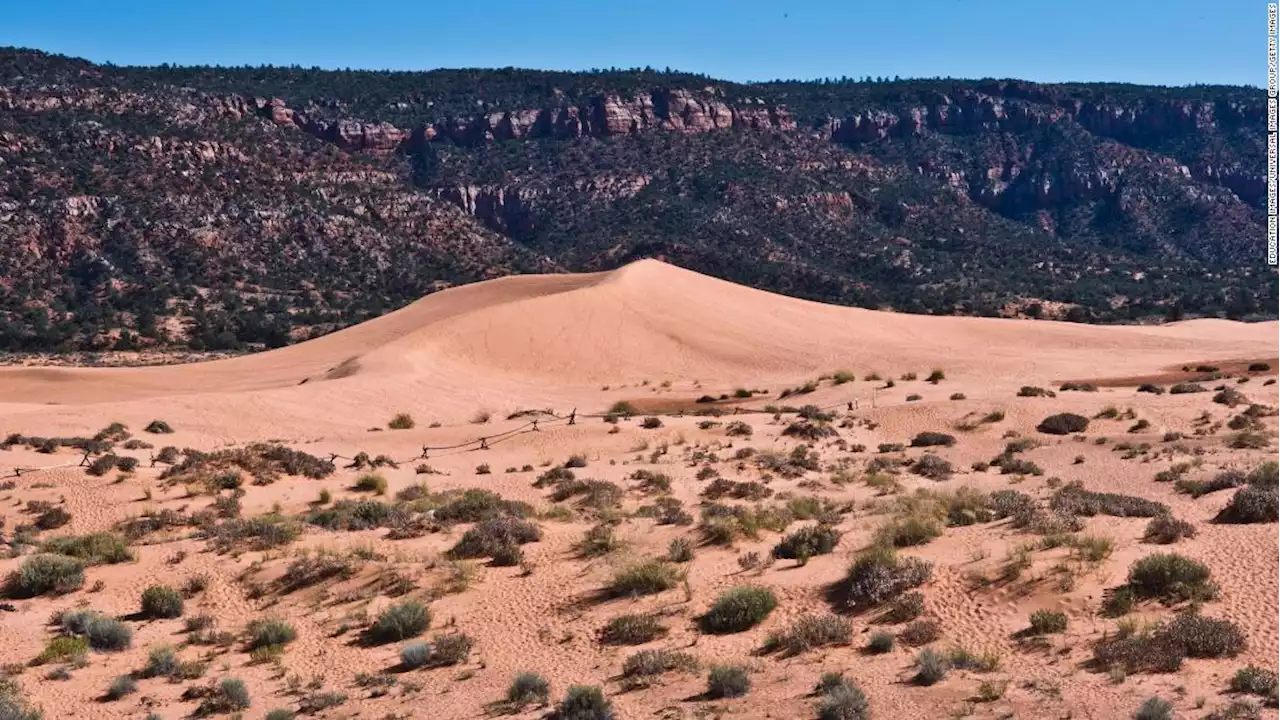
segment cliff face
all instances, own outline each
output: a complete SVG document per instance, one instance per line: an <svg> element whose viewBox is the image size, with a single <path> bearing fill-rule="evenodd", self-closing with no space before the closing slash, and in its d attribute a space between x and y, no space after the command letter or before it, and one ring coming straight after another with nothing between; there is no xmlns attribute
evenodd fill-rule
<svg viewBox="0 0 1280 720"><path fill-rule="evenodd" d="M1179 312L1248 316L1276 306L1276 274L1260 264L1265 217L1265 97L1250 88L1153 88L1119 85L1039 85L1020 81L786 82L740 85L670 72L548 73L514 70L407 73L330 72L280 68L114 68L28 51L0 50L0 348L46 349L191 343L198 347L277 344L369 317L448 284L513 272L603 269L653 254L701 271L755 286L814 299L919 312L1007 314L1036 301L1082 320L1123 321Z"/></svg>

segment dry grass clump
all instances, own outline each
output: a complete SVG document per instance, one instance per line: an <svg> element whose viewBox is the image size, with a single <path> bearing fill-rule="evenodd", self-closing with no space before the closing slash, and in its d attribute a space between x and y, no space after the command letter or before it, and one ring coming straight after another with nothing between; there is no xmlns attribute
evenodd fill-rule
<svg viewBox="0 0 1280 720"><path fill-rule="evenodd" d="M409 520L410 514L405 507L374 500L351 500L343 499L326 508L314 508L308 516L308 523L331 530L358 531L403 524Z"/></svg>
<svg viewBox="0 0 1280 720"><path fill-rule="evenodd" d="M1137 599L1154 599L1170 603L1186 601L1203 601L1215 599L1218 594L1218 588L1210 579L1210 569L1201 562L1173 553L1155 553L1134 562L1130 569L1126 586Z"/></svg>
<svg viewBox="0 0 1280 720"><path fill-rule="evenodd" d="M747 670L740 666L719 665L711 668L708 678L707 696L714 699L742 697L746 695L750 688L750 680Z"/></svg>
<svg viewBox="0 0 1280 720"><path fill-rule="evenodd" d="M753 427L746 423L741 421L734 421L729 423L725 427L725 434L730 437L751 437L753 434Z"/></svg>
<svg viewBox="0 0 1280 720"><path fill-rule="evenodd" d="M569 687L564 698L556 707L549 720L614 720L615 715L612 705L604 695L602 689L598 686L573 685Z"/></svg>
<svg viewBox="0 0 1280 720"><path fill-rule="evenodd" d="M845 577L834 590L841 604L851 609L861 609L890 600L929 581L934 573L932 564L919 558L898 556L890 547L876 546L858 556L850 566Z"/></svg>
<svg viewBox="0 0 1280 720"><path fill-rule="evenodd" d="M1089 422L1088 418L1074 413L1060 413L1046 417L1037 427L1037 430L1045 434L1064 435L1083 432L1088 428Z"/></svg>
<svg viewBox="0 0 1280 720"><path fill-rule="evenodd" d="M780 652L787 657L793 656L818 647L850 644L852 639L852 622L837 615L826 615L805 615L792 622L787 628L772 633L766 641L764 648L764 652Z"/></svg>
<svg viewBox="0 0 1280 720"><path fill-rule="evenodd" d="M1252 694L1268 699L1274 707L1278 691L1278 678L1276 672L1250 665L1237 671L1229 683L1229 687L1232 692Z"/></svg>
<svg viewBox="0 0 1280 720"><path fill-rule="evenodd" d="M265 618L251 621L247 628L247 648L252 651L267 648L280 648L296 639L297 635L295 628L285 620L277 618Z"/></svg>
<svg viewBox="0 0 1280 720"><path fill-rule="evenodd" d="M784 478L795 478L803 476L807 471L818 471L821 465L818 453L813 451L806 443L797 446L788 454L783 454L772 452L762 452L756 455L756 464L762 470L773 473Z"/></svg>
<svg viewBox="0 0 1280 720"><path fill-rule="evenodd" d="M930 648L920 650L916 657L917 672L913 679L916 684L924 686L931 686L945 678L950 669L950 665L945 657Z"/></svg>
<svg viewBox="0 0 1280 720"><path fill-rule="evenodd" d="M1027 634L1032 635L1039 635L1065 632L1068 624L1068 619L1065 613L1058 611L1040 610L1033 613L1030 618L1030 624Z"/></svg>
<svg viewBox="0 0 1280 720"><path fill-rule="evenodd" d="M871 717L869 705L865 693L852 681L835 672L823 676L819 689L821 697L816 710L818 720L867 720Z"/></svg>
<svg viewBox="0 0 1280 720"><path fill-rule="evenodd" d="M478 489L469 489L460 493L453 491L441 494L428 499L418 507L423 510L432 509L436 520L447 523L458 523L477 522L504 517L524 518L534 515L532 506L524 502L508 500L494 492Z"/></svg>
<svg viewBox="0 0 1280 720"><path fill-rule="evenodd" d="M933 642L941 636L941 626L936 620L928 619L921 619L909 623L899 634L898 639L904 644L910 646L920 646Z"/></svg>
<svg viewBox="0 0 1280 720"><path fill-rule="evenodd" d="M515 713L529 705L544 706L548 704L550 696L550 683L539 674L531 672L520 672L513 680L504 698L505 706Z"/></svg>
<svg viewBox="0 0 1280 720"><path fill-rule="evenodd" d="M680 580L680 572L672 565L659 559L650 559L619 571L606 586L606 594L611 597L628 597L655 594L674 588Z"/></svg>
<svg viewBox="0 0 1280 720"><path fill-rule="evenodd" d="M1207 389L1200 385L1195 383L1178 383L1169 388L1169 394L1186 394L1207 392Z"/></svg>
<svg viewBox="0 0 1280 720"><path fill-rule="evenodd" d="M365 632L365 641L370 644L382 644L406 640L423 634L429 626L431 617L428 607L417 601L409 600L392 605L385 609Z"/></svg>
<svg viewBox="0 0 1280 720"><path fill-rule="evenodd" d="M388 483L385 477L379 474L373 473L360 476L356 482L353 489L358 492L371 492L377 495L385 495L388 487Z"/></svg>
<svg viewBox="0 0 1280 720"><path fill-rule="evenodd" d="M726 634L740 632L747 630L763 621L777 607L777 600L772 591L766 588L746 586L740 586L721 593L711 607L700 619L700 625L704 632L716 634Z"/></svg>
<svg viewBox="0 0 1280 720"><path fill-rule="evenodd" d="M296 521L273 513L252 518L233 518L220 523L205 523L200 528L200 532L210 543L216 552L228 552L243 548L262 550L283 546L295 541L301 532L301 527Z"/></svg>
<svg viewBox="0 0 1280 720"><path fill-rule="evenodd" d="M784 436L797 438L813 442L837 435L837 431L828 423L819 421L799 420L787 426L782 432Z"/></svg>
<svg viewBox="0 0 1280 720"><path fill-rule="evenodd" d="M406 430L415 427L415 421L411 415L407 413L398 413L388 423L388 428L394 430Z"/></svg>
<svg viewBox="0 0 1280 720"><path fill-rule="evenodd" d="M317 552L305 554L293 560L276 583L282 592L287 593L315 585L333 578L346 579L354 575L358 567L355 557L348 555L341 555L330 552Z"/></svg>
<svg viewBox="0 0 1280 720"><path fill-rule="evenodd" d="M628 657L623 663L621 674L625 686L629 688L646 687L653 684L665 673L677 671L693 671L697 669L698 663L695 657L686 653L663 649L641 650Z"/></svg>
<svg viewBox="0 0 1280 720"><path fill-rule="evenodd" d="M144 590L141 599L141 613L144 617L153 618L176 618L182 615L185 601L180 593L166 586L160 585L153 585Z"/></svg>
<svg viewBox="0 0 1280 720"><path fill-rule="evenodd" d="M956 443L956 437L945 433L929 431L925 431L917 434L911 441L911 446L916 447L924 447L941 446L950 447Z"/></svg>
<svg viewBox="0 0 1280 720"><path fill-rule="evenodd" d="M627 614L612 618L600 631L599 636L601 644L612 645L637 645L646 643L666 636L670 630L662 624L658 616L646 614Z"/></svg>
<svg viewBox="0 0 1280 720"><path fill-rule="evenodd" d="M794 513L786 507L778 506L765 506L747 507L714 503L705 503L701 512L702 518L698 528L705 541L710 544L731 545L741 537L758 538L760 529L782 532L795 518Z"/></svg>
<svg viewBox="0 0 1280 720"><path fill-rule="evenodd" d="M1020 397L1057 397L1053 391L1043 388L1035 386L1022 386L1016 394Z"/></svg>
<svg viewBox="0 0 1280 720"><path fill-rule="evenodd" d="M56 620L61 634L86 638L89 646L95 650L106 652L118 652L129 648L132 643L132 630L121 621L92 610L76 610L62 613Z"/></svg>
<svg viewBox="0 0 1280 720"><path fill-rule="evenodd" d="M1169 544L1174 543L1183 538L1194 538L1197 534L1197 530L1192 523L1165 514L1154 518L1149 522L1144 533L1144 540L1158 544Z"/></svg>

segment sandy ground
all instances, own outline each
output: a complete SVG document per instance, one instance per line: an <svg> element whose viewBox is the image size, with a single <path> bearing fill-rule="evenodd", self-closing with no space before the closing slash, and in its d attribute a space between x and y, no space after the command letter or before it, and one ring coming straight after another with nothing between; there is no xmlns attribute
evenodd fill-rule
<svg viewBox="0 0 1280 720"><path fill-rule="evenodd" d="M84 436L118 421L148 443L208 451L268 440L322 457L383 454L406 462L377 471L388 480L387 498L424 480L432 492L482 487L545 512L574 502L553 503L533 479L575 453L587 458L577 476L611 481L627 489L621 508L610 512L621 547L601 557L583 558L575 545L599 519L583 508L539 518L543 539L525 546L526 568L444 559L468 524L408 539L387 539L387 530L331 531L312 526L287 548L217 554L191 527L150 535L134 544L135 562L88 567L83 590L16 601L0 617L0 662L50 718L185 717L197 708L183 690L232 676L249 683L252 718L323 691L347 696L323 717L481 717L492 714L516 672L537 671L551 682L553 702L577 682L602 686L620 718L813 717L821 673L842 670L866 691L874 717L1124 718L1153 694L1175 703L1177 717L1198 718L1241 698L1226 693L1227 681L1244 664L1277 669L1280 585L1276 524L1229 525L1211 522L1233 490L1192 498L1153 478L1178 462L1195 462L1188 476L1203 480L1226 468L1249 469L1275 456L1276 418L1262 418L1270 449L1230 449L1223 423L1240 411L1212 402L1213 392L1179 395L1138 393L1135 379L1177 379L1183 366L1215 363L1235 376L1222 381L1262 406L1278 405L1274 371L1245 373L1249 361L1276 365L1278 324L1201 320L1151 327L1100 327L1041 321L912 316L822 305L752 290L648 260L610 274L513 277L444 291L387 316L313 341L270 352L198 364L136 368L0 367L0 435ZM894 499L860 480L881 443L906 443L921 430L953 433L958 443L934 450L958 469L941 484L903 471L898 498L920 489L1016 489L1043 500L1062 482L1161 501L1199 530L1197 537L1164 547L1142 542L1147 518L1087 517L1083 533L1110 538L1114 550L1099 563L1076 563L1069 589L1054 579L1068 549L1038 550L1018 581L995 581L1013 549L1040 539L1003 521L948 528L940 538L903 552L935 563L934 579L920 589L943 634L933 645L999 652L1001 667L989 673L958 669L930 688L913 684L915 649L899 646L883 656L862 652L876 614L852 615L853 642L785 658L759 651L768 636L802 615L831 612L827 593L883 521ZM699 541L697 526L661 525L634 512L654 502L628 477L639 468L668 474L673 495L696 519L708 481L695 478L711 452L717 473L738 482L764 479L754 462L730 459L742 447L789 452L798 442L781 433L795 418L762 410L787 404L833 407L838 435L817 442L822 468L791 479L769 474L767 505L812 495L839 506L842 537L835 553L743 571L738 558L751 551L767 558L782 534L765 530L730 547L699 545L683 586L644 598L601 600L598 593L615 571L645 557L663 556L675 537ZM1170 550L1204 561L1223 590L1202 612L1235 621L1248 635L1248 648L1234 659L1188 659L1178 673L1117 676L1088 667L1094 642L1117 623L1098 614L1104 591L1122 584L1135 558ZM36 538L101 531L159 509L189 512L211 505L209 493L160 481L153 448L115 451L142 460L136 472L89 476L71 448L44 455L20 444L0 453L0 511L6 539L31 518L26 503L45 500L70 512L71 522ZM208 586L187 599L185 616L208 615L238 639L254 617L287 617L299 634L278 659L254 663L240 641L228 646L185 645L184 619L134 620L142 590L157 583L178 587L200 575ZM403 642L371 647L355 641L367 620L405 596L431 601L432 628L424 638L461 630L476 641L468 660L457 666L393 673ZM94 652L65 679L45 679L57 665L27 666L55 634L47 620L57 611L82 607L128 618L134 643L124 652ZM286 476L269 485L245 485L242 516L307 513L323 488L336 499L361 496L351 486L361 472L338 460L339 470L322 480ZM779 607L758 627L726 636L700 633L696 620L723 590L745 584L771 587ZM137 692L114 702L101 699L112 678L141 669L149 649L162 643L210 664L202 680L139 679ZM623 660L638 649L675 648L696 655L704 670L670 673L648 688L627 690L618 679ZM274 584L293 558L316 549L358 558L354 575L288 593ZM602 646L596 634L611 617L640 612L662 614L669 635L638 647ZM1039 477L969 469L999 454L1014 434L1042 442L1024 454L1045 470ZM1039 420L1058 411L1094 417L1107 406L1133 410L1133 420L1093 419L1082 440L1037 433ZM741 663L751 670L752 690L742 699L706 699L706 666ZM722 408L729 416L664 413L661 428L644 429L638 417L605 423L598 415L620 400L645 408ZM1066 611L1069 628L1035 647L1017 638L1033 611ZM1099 391L1018 398L1024 384L1052 388L1069 379L1097 381ZM537 433L515 412L533 409L580 413L573 426L544 414ZM768 393L713 405L694 399L732 393L740 387ZM984 703L976 696L981 682L1008 683L1002 698ZM780 392L826 375L813 393L779 400ZM753 426L752 438L728 437L724 425L737 419ZM1143 604L1136 616L1166 621L1174 610ZM396 412L414 416L412 430L384 430ZM1005 418L966 430L954 429L996 409ZM157 417L175 428L168 436L141 432ZM848 369L857 380L836 385L829 376ZM17 558L0 559L0 575L20 566ZM918 458L924 450L909 448L885 456ZM946 371L941 383L923 381L934 368ZM837 485L839 464L855 480Z"/></svg>

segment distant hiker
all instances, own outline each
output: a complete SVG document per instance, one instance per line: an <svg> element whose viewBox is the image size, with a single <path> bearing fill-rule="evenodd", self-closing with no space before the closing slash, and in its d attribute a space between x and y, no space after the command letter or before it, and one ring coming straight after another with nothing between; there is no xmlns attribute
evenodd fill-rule
<svg viewBox="0 0 1280 720"><path fill-rule="evenodd" d="M489 449L487 443L487 439L483 437L480 440L480 449L485 450Z"/></svg>
<svg viewBox="0 0 1280 720"><path fill-rule="evenodd" d="M847 411L852 412L854 409L854 403L852 402L848 402L847 407Z"/></svg>
<svg viewBox="0 0 1280 720"><path fill-rule="evenodd" d="M569 419L568 425L574 425L576 420L576 407L571 412Z"/></svg>
<svg viewBox="0 0 1280 720"><path fill-rule="evenodd" d="M538 427L538 420L535 418L532 422L532 430L535 431L540 431Z"/></svg>

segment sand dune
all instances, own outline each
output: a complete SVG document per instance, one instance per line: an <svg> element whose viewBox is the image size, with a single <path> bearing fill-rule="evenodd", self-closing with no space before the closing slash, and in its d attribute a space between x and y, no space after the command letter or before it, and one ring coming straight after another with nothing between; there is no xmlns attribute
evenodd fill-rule
<svg viewBox="0 0 1280 720"><path fill-rule="evenodd" d="M0 368L0 403L98 404L185 395L240 393L283 396L291 403L335 400L334 395L384 396L398 392L429 392L442 408L491 403L513 406L550 400L591 403L583 390L604 384L710 379L720 384L800 382L809 374L847 368L859 373L942 367L954 375L1013 383L1032 378L1120 375L1155 371L1168 364L1204 359L1275 355L1277 324L1200 320L1156 327L1102 327L1043 321L917 316L824 305L747 288L647 259L608 273L510 277L440 292L383 317L302 344L250 356L190 365L140 368Z"/></svg>

